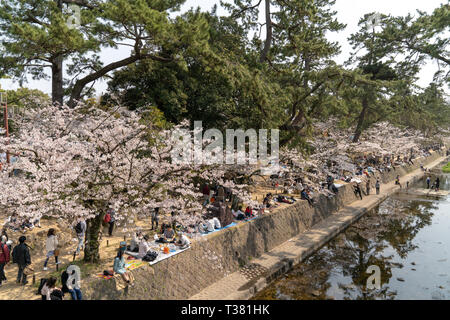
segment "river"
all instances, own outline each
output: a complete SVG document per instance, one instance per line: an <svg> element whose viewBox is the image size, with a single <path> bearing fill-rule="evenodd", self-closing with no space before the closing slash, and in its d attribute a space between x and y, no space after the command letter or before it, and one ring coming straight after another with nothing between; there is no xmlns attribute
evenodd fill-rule
<svg viewBox="0 0 450 320"><path fill-rule="evenodd" d="M372 299L398 299L402 300L419 299L450 300L450 197L436 199L399 193L390 197L347 229L310 257L256 295L253 299L300 300L330 299L341 300ZM378 267L380 272L380 285L373 289L367 286L368 282L376 284L367 271L370 266ZM450 175L441 175L441 189L450 191ZM410 188L426 186L423 180Z"/></svg>

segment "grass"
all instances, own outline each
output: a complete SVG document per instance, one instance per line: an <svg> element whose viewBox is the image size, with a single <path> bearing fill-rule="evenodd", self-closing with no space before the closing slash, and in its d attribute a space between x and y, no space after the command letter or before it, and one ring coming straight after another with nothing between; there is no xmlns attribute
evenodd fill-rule
<svg viewBox="0 0 450 320"><path fill-rule="evenodd" d="M444 166L442 170L443 170L444 173L450 173L450 162L445 166Z"/></svg>

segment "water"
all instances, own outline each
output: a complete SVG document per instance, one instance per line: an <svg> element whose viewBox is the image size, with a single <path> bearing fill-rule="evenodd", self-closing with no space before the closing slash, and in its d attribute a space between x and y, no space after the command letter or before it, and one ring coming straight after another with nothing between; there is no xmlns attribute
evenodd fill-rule
<svg viewBox="0 0 450 320"><path fill-rule="evenodd" d="M280 299L284 300L323 299L350 300L359 299L399 299L403 300L416 299L450 300L450 197L438 199L420 198L402 194L397 194L387 199L375 209L338 236L303 263L297 266L290 272L258 294L253 299ZM366 272L369 266L379 266L381 273L381 285L379 289L367 289L367 280L372 275ZM450 175L440 176L442 189L450 190ZM426 185L424 181L419 181L418 186Z"/></svg>

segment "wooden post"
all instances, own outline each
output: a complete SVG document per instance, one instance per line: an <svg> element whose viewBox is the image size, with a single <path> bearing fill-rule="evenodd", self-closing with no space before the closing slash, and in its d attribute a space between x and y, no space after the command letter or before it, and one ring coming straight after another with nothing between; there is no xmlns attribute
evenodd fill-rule
<svg viewBox="0 0 450 320"><path fill-rule="evenodd" d="M33 274L32 284L34 285L36 281L36 276L37 275Z"/></svg>
<svg viewBox="0 0 450 320"><path fill-rule="evenodd" d="M109 240L105 241L107 242L107 248L109 245Z"/></svg>

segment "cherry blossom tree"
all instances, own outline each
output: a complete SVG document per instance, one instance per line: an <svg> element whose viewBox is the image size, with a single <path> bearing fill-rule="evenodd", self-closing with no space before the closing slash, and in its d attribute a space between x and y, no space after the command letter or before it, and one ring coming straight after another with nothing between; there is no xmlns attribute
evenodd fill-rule
<svg viewBox="0 0 450 320"><path fill-rule="evenodd" d="M245 201L251 199L244 186L224 178L225 170L217 166L190 163L175 163L170 155L176 143L170 138L172 130L160 131L150 123L144 123L140 114L118 107L109 111L81 106L74 108L49 106L38 109L29 109L18 122L19 131L8 140L0 138L0 148L18 156L18 161L6 166L0 174L0 182L5 190L0 196L2 208L15 216L15 223L20 224L26 220L32 221L42 216L58 219L70 227L84 218L87 222L87 242L84 261L95 262L99 260L99 232L106 209L111 206L117 212L116 219L120 221L138 213L150 213L151 209L156 207L179 212L178 221L186 224L195 222L203 208L200 201L201 197L199 181L214 182L228 187Z"/></svg>

